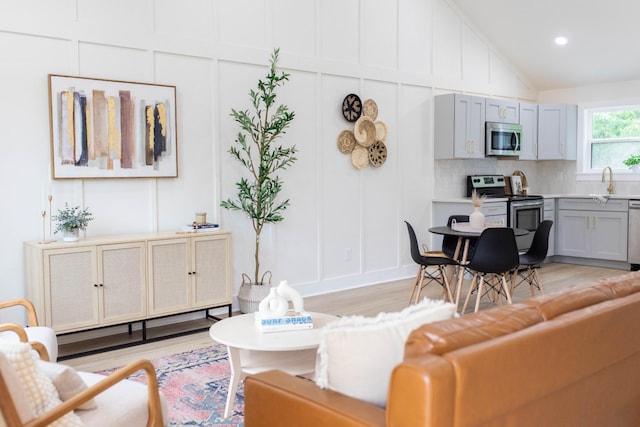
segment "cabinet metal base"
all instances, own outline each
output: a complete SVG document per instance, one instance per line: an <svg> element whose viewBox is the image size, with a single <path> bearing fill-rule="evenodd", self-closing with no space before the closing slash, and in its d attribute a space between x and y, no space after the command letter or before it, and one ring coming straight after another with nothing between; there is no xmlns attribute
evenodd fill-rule
<svg viewBox="0 0 640 427"><path fill-rule="evenodd" d="M188 314L189 313L204 311L204 315L205 319L218 321L224 318L210 314L210 310L220 308L227 307L228 311L228 317L232 317L232 304L226 304L217 306L185 312L139 320L135 322L131 322L84 330L59 334L57 336L65 336L82 333L92 330L97 330L127 325L128 335L133 335L134 331L133 325L140 323L141 338L139 340L129 341L123 343L112 345L102 346L89 350L60 355L57 361L61 361L110 351L149 343L192 334L208 330L210 326L193 328L188 330L152 337L148 336L147 322L154 320Z"/></svg>

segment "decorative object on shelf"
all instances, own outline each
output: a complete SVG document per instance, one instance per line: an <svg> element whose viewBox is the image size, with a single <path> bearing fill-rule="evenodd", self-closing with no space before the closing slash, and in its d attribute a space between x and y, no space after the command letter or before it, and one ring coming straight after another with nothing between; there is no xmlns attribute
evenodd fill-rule
<svg viewBox="0 0 640 427"><path fill-rule="evenodd" d="M207 215L206 212L200 212L195 214L195 221L199 227L200 226L203 225L207 223L206 216Z"/></svg>
<svg viewBox="0 0 640 427"><path fill-rule="evenodd" d="M54 179L111 178L174 178L178 176L177 145L176 90L175 86L56 75L49 74L49 100L51 128L52 175ZM138 147L147 147L141 155L137 154Z"/></svg>
<svg viewBox="0 0 640 427"><path fill-rule="evenodd" d="M485 217L481 210L482 205L484 201L484 197L479 197L477 191L473 189L472 196L472 203L474 210L469 216L469 223L471 228L476 229L483 229L485 226Z"/></svg>
<svg viewBox="0 0 640 427"><path fill-rule="evenodd" d="M350 94L343 100L343 114L346 120L354 123L353 131L349 130L342 131L338 138L338 149L344 154L350 154L353 166L358 169L362 169L369 164L375 167L380 167L385 163L387 156L387 148L385 144L387 136L387 128L385 123L377 119L378 113L378 107L376 103L373 99L367 99L358 110L354 106L360 104L360 98L354 94ZM349 114L345 113L346 109Z"/></svg>
<svg viewBox="0 0 640 427"><path fill-rule="evenodd" d="M362 113L362 103L359 96L355 94L348 94L344 99L342 105L342 113L344 118L349 122L355 122L361 117Z"/></svg>
<svg viewBox="0 0 640 427"><path fill-rule="evenodd" d="M78 206L70 207L66 201L64 209L60 209L53 219L56 221L57 225L54 233L63 232L63 241L79 241L79 230L84 230L92 219L93 221L93 214L86 208L82 209Z"/></svg>
<svg viewBox="0 0 640 427"><path fill-rule="evenodd" d="M262 332L278 332L313 328L312 316L308 313L304 312L303 299L299 292L287 284L289 282L282 280L277 287L272 287L268 295L260 302L258 312L255 313L255 319L256 327Z"/></svg>
<svg viewBox="0 0 640 427"><path fill-rule="evenodd" d="M284 316L288 310L288 303L286 299L278 295L276 287L271 287L269 293L259 304L258 311L263 318L271 318Z"/></svg>
<svg viewBox="0 0 640 427"><path fill-rule="evenodd" d="M513 175L511 178L511 184L512 194L515 195L522 194L522 191L523 187L521 177L518 175Z"/></svg>
<svg viewBox="0 0 640 427"><path fill-rule="evenodd" d="M257 84L257 90L250 90L249 95L253 111L232 109L231 115L240 128L235 141L237 145L232 145L228 151L246 170L249 177L243 177L236 183L237 191L235 198L222 201L220 206L226 209L242 211L251 219L255 235L255 248L254 255L255 267L251 286L266 284L260 278L260 261L259 254L261 233L265 224L279 222L284 219L282 213L290 204L289 198L278 202L277 198L282 188L282 182L277 173L296 163L296 146L286 147L276 144L277 139L285 134L296 114L285 105L276 105L277 95L275 90L289 80L289 73L276 71L279 49L275 48L270 59L270 67L265 80L260 79Z"/></svg>
<svg viewBox="0 0 640 427"><path fill-rule="evenodd" d="M632 155L623 161L624 164L628 167L634 172L636 173L640 173L640 154L636 155Z"/></svg>

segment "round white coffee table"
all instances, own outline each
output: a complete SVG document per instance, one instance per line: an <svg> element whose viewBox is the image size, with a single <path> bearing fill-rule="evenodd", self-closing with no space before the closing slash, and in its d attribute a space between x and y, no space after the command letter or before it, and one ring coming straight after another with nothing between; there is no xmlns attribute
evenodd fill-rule
<svg viewBox="0 0 640 427"><path fill-rule="evenodd" d="M235 316L221 320L212 325L209 332L212 339L217 342L227 346L231 370L231 376L224 417L229 418L234 403L238 385L243 378L247 375L274 369L279 369L294 375L304 375L314 373L316 354L320 339L320 329L329 322L335 320L336 316L314 312L310 313L313 320L313 329L262 333L256 327L253 313Z"/></svg>

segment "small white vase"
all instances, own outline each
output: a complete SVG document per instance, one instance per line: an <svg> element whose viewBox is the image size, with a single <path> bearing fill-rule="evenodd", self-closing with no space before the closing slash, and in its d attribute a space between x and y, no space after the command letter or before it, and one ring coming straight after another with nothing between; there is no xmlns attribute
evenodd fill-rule
<svg viewBox="0 0 640 427"><path fill-rule="evenodd" d="M79 228L75 228L71 230L63 230L63 241L68 242L75 242L79 240Z"/></svg>
<svg viewBox="0 0 640 427"><path fill-rule="evenodd" d="M472 228L477 229L481 229L485 227L485 217L483 213L481 212L480 207L474 207L474 212L470 214L469 219L471 229Z"/></svg>
<svg viewBox="0 0 640 427"><path fill-rule="evenodd" d="M631 166L631 170L635 173L640 173L640 164L636 164Z"/></svg>

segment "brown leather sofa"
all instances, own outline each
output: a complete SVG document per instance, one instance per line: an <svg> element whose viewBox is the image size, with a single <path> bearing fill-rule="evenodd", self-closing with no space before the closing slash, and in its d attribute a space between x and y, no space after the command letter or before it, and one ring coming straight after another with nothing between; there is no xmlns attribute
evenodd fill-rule
<svg viewBox="0 0 640 427"><path fill-rule="evenodd" d="M266 426L407 426L459 426L581 426L640 426L640 273L635 272L607 279L588 286L572 287L556 293L538 296L519 304L501 306L459 318L425 325L413 331L406 343L404 360L392 373L386 409L316 386L314 382L278 371L271 371L248 377L245 384L245 423L247 427Z"/></svg>

